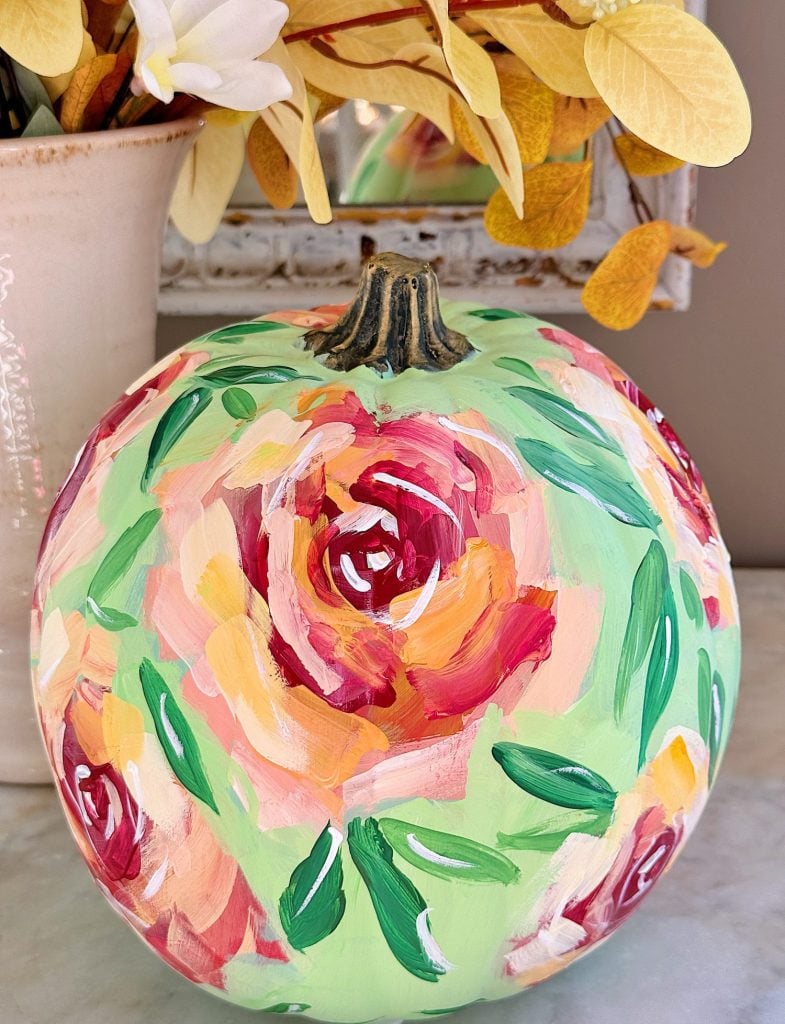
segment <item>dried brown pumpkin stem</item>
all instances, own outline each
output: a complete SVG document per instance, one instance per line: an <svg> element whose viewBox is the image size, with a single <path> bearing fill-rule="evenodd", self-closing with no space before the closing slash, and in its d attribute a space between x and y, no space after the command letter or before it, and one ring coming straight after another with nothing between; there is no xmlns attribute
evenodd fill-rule
<svg viewBox="0 0 785 1024"><path fill-rule="evenodd" d="M381 372L390 371L397 374L408 368L443 370L456 365L472 351L472 346L464 335L447 327L443 322L438 301L438 282L430 264L391 253L382 253L371 258L364 268L357 295L342 318L328 328L311 330L305 336L306 347L318 356L325 356L324 363L330 368L347 371L361 365L370 365Z"/></svg>

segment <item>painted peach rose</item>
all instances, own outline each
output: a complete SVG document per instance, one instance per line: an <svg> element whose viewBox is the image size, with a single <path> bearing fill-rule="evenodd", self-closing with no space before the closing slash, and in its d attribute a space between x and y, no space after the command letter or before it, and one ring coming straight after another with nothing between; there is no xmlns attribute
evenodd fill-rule
<svg viewBox="0 0 785 1024"><path fill-rule="evenodd" d="M553 856L548 871L555 879L542 898L536 912L537 928L513 940L506 958L506 969L523 987L545 979L618 928L647 895L660 875L667 870L689 835L702 810L708 791L709 752L701 737L690 729L677 729L666 735L660 750L631 791L618 797L610 829L602 836L572 833Z"/></svg>
<svg viewBox="0 0 785 1024"><path fill-rule="evenodd" d="M335 790L383 760L413 749L431 774L437 772L438 752L428 748L472 728L490 702L511 711L535 669L550 653L556 593L542 585L547 551L537 493L524 482L518 460L475 413L449 418L423 413L403 418L375 419L349 389L325 387L304 395L296 417L274 409L258 418L233 445L225 445L206 462L167 474L157 488L175 560L151 573L147 596L150 619L161 635L162 649L192 665L183 683L185 696L207 717L218 737L253 777L282 769L303 776L303 791ZM468 751L455 742L441 750L453 763L459 787ZM332 813L339 813L335 799L326 799Z"/></svg>

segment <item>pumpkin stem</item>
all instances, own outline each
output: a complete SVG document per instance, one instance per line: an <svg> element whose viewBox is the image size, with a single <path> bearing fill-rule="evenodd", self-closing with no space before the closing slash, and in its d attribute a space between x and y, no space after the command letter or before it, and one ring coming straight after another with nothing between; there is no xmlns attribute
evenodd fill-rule
<svg viewBox="0 0 785 1024"><path fill-rule="evenodd" d="M306 347L318 356L325 356L324 364L333 369L347 371L361 365L369 365L381 372L391 371L396 375L411 367L430 370L446 370L463 360L473 349L465 335L446 327L442 319L438 301L438 285L435 273L428 263L410 259L394 253L382 253L371 258L364 267L357 296L341 318L328 328L308 331L305 336Z"/></svg>

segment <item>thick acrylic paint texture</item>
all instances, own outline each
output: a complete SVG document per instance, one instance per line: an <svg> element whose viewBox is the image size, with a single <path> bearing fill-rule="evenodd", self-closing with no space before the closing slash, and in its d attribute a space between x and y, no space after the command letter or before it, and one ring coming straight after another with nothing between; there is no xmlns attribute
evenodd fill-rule
<svg viewBox="0 0 785 1024"><path fill-rule="evenodd" d="M475 351L451 370L384 375L369 367L333 372L303 348L305 328L331 323L336 310L279 314L200 337L160 364L109 411L86 443L52 513L40 555L33 616L34 680L44 736L71 829L105 896L164 960L205 989L245 1006L348 1022L419 1016L517 992L568 964L624 922L696 825L728 735L738 683L739 627L729 563L703 482L675 432L621 370L590 346L536 319L463 302L443 306L446 325L468 337Z"/></svg>

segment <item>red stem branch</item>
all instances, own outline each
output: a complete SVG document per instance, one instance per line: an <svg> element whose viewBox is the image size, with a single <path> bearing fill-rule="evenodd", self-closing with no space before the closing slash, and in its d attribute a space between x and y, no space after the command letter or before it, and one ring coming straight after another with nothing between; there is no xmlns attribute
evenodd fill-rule
<svg viewBox="0 0 785 1024"><path fill-rule="evenodd" d="M291 32L282 38L285 43L303 41L355 28L382 25L420 17L430 17L428 10L418 3L414 6L392 10L374 12L366 15ZM449 14L454 17L480 10L499 10L538 5L550 16L562 23L573 24L562 10L550 0L452 0L449 4ZM572 25L577 28L584 28L580 25Z"/></svg>

